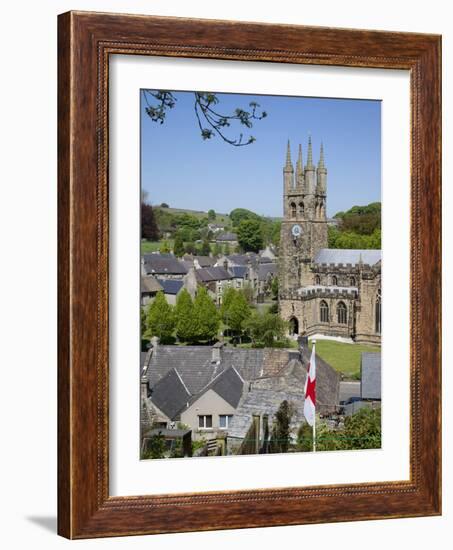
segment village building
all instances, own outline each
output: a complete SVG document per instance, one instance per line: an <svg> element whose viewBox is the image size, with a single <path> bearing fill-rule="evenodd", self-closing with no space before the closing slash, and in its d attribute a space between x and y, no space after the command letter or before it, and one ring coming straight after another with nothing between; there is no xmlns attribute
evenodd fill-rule
<svg viewBox="0 0 453 550"><path fill-rule="evenodd" d="M176 304L177 297L184 287L184 280L176 279L162 279L156 279L161 286L168 304L172 305Z"/></svg>
<svg viewBox="0 0 453 550"><path fill-rule="evenodd" d="M141 266L142 275L147 276L152 275L157 278L174 279L182 279L187 274L188 270L184 265L177 257L170 253L150 253L142 255Z"/></svg>
<svg viewBox="0 0 453 550"><path fill-rule="evenodd" d="M283 400L287 398L297 407L294 423L302 422L305 377L310 354L308 349L293 350L268 348L250 349L227 347L220 343L211 346L169 346L159 345L156 338L148 354L142 354L143 366L141 377L142 391L142 434L153 428L191 428L193 440L201 439L233 438L232 447L237 448L256 415L268 415L270 421ZM317 375L319 410L325 412L337 411L338 403L340 374L317 356Z"/></svg>
<svg viewBox="0 0 453 550"><path fill-rule="evenodd" d="M149 275L147 276L141 276L141 305L145 306L152 302L158 292L164 289L154 276Z"/></svg>
<svg viewBox="0 0 453 550"><path fill-rule="evenodd" d="M292 162L289 141L287 149L286 163L283 169L283 219L281 229L279 260L279 311L283 319L289 321L292 335L309 335L320 334L330 336L351 338L357 342L380 344L381 338L381 250L352 250L328 249L326 208L327 194L327 172L322 144L318 165L314 166L311 139L309 139L307 161L304 167L301 146L299 152L295 173Z"/></svg>
<svg viewBox="0 0 453 550"><path fill-rule="evenodd" d="M231 248L234 248L238 246L238 238L236 234L231 232L222 232L224 233L219 233L215 235L214 239L217 244L222 245L228 244Z"/></svg>

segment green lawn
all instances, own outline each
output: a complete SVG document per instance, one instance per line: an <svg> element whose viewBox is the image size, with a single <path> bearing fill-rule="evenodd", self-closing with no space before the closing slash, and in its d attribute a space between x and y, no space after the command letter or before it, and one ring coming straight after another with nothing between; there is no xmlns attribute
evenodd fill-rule
<svg viewBox="0 0 453 550"><path fill-rule="evenodd" d="M378 346L359 344L351 344L327 340L317 340L316 345L316 351L319 356L337 370L349 378L354 378L359 376L360 372L360 364L362 352L378 352L382 349ZM310 342L310 350L312 346Z"/></svg>
<svg viewBox="0 0 453 550"><path fill-rule="evenodd" d="M163 243L164 242L168 243L168 244L171 250L173 247L174 241L171 239L164 239L161 241L154 241L142 240L141 243L141 254L149 253L159 251L159 250Z"/></svg>

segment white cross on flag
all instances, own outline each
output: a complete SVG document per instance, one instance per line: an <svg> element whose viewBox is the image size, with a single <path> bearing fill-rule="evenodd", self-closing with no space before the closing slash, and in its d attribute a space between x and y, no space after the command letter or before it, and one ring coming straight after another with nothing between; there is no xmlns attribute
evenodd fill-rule
<svg viewBox="0 0 453 550"><path fill-rule="evenodd" d="M313 426L315 421L316 399L316 362L315 345L313 342L312 354L308 365L304 391L305 395L304 408L304 415L309 425Z"/></svg>

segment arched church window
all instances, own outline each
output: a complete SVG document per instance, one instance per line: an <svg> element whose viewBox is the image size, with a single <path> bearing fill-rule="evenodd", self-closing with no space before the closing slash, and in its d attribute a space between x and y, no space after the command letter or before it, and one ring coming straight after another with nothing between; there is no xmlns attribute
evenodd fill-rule
<svg viewBox="0 0 453 550"><path fill-rule="evenodd" d="M347 308L344 302L339 302L337 306L337 320L339 324L347 324Z"/></svg>
<svg viewBox="0 0 453 550"><path fill-rule="evenodd" d="M301 202L299 204L299 215L302 216L304 215L304 204L305 203Z"/></svg>
<svg viewBox="0 0 453 550"><path fill-rule="evenodd" d="M338 284L338 280L336 276L332 276L332 284L333 286L337 286Z"/></svg>
<svg viewBox="0 0 453 550"><path fill-rule="evenodd" d="M350 286L356 286L356 282L355 277L350 277Z"/></svg>
<svg viewBox="0 0 453 550"><path fill-rule="evenodd" d="M295 203L293 201L290 205L291 215L292 218L296 218L297 212L297 208Z"/></svg>
<svg viewBox="0 0 453 550"><path fill-rule="evenodd" d="M382 290L378 289L376 300L375 309L375 329L376 333L380 334L381 332L381 291Z"/></svg>
<svg viewBox="0 0 453 550"><path fill-rule="evenodd" d="M321 283L320 276L318 275L315 276L315 282L314 280L315 285L320 285Z"/></svg>
<svg viewBox="0 0 453 550"><path fill-rule="evenodd" d="M329 307L327 303L323 300L322 300L320 304L320 321L325 323L329 322Z"/></svg>

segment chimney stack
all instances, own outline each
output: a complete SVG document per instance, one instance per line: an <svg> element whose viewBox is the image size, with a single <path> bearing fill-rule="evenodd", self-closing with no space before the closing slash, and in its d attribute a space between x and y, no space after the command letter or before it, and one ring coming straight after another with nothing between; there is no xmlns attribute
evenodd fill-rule
<svg viewBox="0 0 453 550"><path fill-rule="evenodd" d="M212 346L212 355L211 362L217 364L221 362L222 356L223 343L222 342L218 342Z"/></svg>

